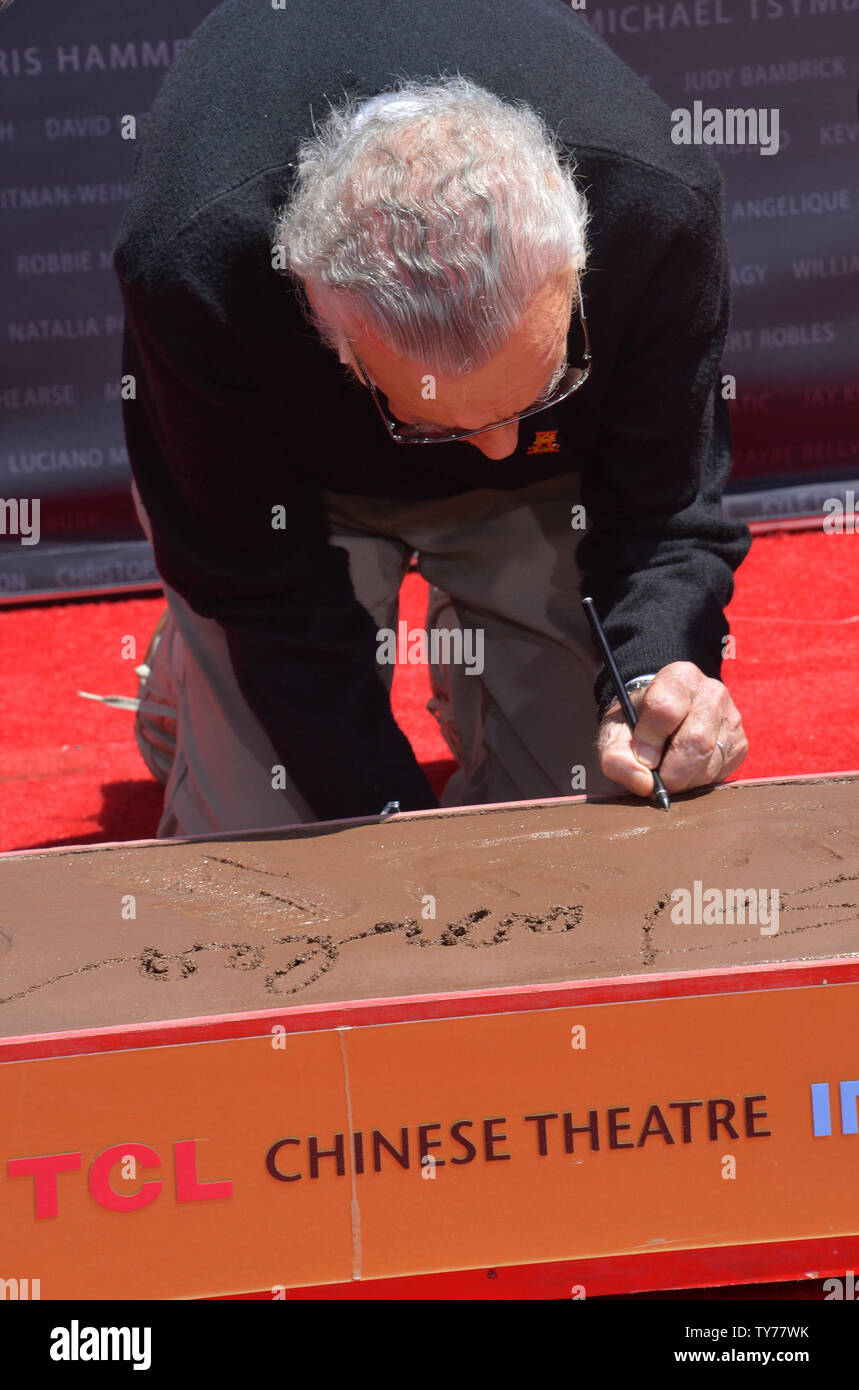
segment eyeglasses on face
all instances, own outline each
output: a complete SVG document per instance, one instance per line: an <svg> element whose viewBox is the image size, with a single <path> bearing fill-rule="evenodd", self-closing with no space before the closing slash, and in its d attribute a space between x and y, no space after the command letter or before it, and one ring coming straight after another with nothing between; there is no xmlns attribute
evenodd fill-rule
<svg viewBox="0 0 859 1390"><path fill-rule="evenodd" d="M355 354L361 374L372 395L374 403L392 440L397 443L430 444L459 441L503 427L558 405L582 386L590 374L592 364L587 324L577 275L577 294L578 312L584 344L581 366L567 366L560 381L547 399L537 401L524 411L476 430L443 429L428 431L427 427L403 422L391 415L386 399L372 379L360 358Z"/></svg>

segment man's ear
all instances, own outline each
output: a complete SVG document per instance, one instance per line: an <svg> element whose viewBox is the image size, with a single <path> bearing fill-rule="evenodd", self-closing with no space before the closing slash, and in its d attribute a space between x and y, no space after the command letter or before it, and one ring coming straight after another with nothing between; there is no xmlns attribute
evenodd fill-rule
<svg viewBox="0 0 859 1390"><path fill-rule="evenodd" d="M350 344L343 333L338 333L337 340L339 360L352 374L361 385L367 388L367 383L360 369Z"/></svg>
<svg viewBox="0 0 859 1390"><path fill-rule="evenodd" d="M337 338L338 354L340 362L344 365L357 369L357 364L354 358L351 347L346 338L342 333L338 333Z"/></svg>
<svg viewBox="0 0 859 1390"><path fill-rule="evenodd" d="M360 370L357 361L354 356L350 343L342 331L336 330L337 351L340 362L352 372L357 380L366 387L366 383ZM313 292L309 282L305 282L304 287L306 296L317 318L321 318L320 304Z"/></svg>

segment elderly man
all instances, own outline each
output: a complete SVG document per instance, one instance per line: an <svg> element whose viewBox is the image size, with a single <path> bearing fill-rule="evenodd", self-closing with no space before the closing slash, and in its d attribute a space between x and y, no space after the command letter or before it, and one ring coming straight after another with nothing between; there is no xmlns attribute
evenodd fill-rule
<svg viewBox="0 0 859 1390"><path fill-rule="evenodd" d="M350 0L226 0L197 31L158 95L137 161L136 186L114 255L127 311L123 371L137 386L124 411L136 503L164 582L169 608L150 647L137 722L138 744L166 790L160 836L233 830L436 805L435 798L390 710L390 646L401 582L413 555L431 590L427 623L433 711L459 763L443 801L462 804L625 789L648 796L657 764L669 793L714 782L739 766L747 747L739 715L719 676L733 572L749 548L747 529L722 517L719 497L730 463L729 426L718 373L730 307L719 172L709 155L671 142L669 112L562 0L389 0L382 6ZM634 738L623 722L581 614L580 592L592 594L640 715Z"/></svg>

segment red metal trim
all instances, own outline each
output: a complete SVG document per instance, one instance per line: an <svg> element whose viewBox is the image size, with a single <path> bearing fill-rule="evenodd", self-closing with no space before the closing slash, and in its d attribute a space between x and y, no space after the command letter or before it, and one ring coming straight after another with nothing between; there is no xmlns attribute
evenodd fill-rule
<svg viewBox="0 0 859 1390"><path fill-rule="evenodd" d="M859 957L841 957L809 962L792 961L690 972L658 973L580 981L328 1003L278 1009L23 1036L0 1039L0 1063L264 1036L275 1022L291 1033L522 1012L539 1009L555 1009L611 1003L851 983L859 980Z"/></svg>
<svg viewBox="0 0 859 1390"><path fill-rule="evenodd" d="M586 1260L575 1260L416 1275L287 1289L287 1301L328 1300L475 1300L570 1299L573 1286L583 1286L588 1299L655 1290L713 1288L740 1284L822 1279L828 1275L843 1276L845 1270L859 1267L859 1235L839 1235L827 1238L618 1255ZM272 1289L219 1296L207 1301L258 1299L272 1300Z"/></svg>
<svg viewBox="0 0 859 1390"><path fill-rule="evenodd" d="M807 515L800 515L778 518L761 518L745 522L753 536L776 532L794 532L810 530L822 530L825 519L823 513Z"/></svg>

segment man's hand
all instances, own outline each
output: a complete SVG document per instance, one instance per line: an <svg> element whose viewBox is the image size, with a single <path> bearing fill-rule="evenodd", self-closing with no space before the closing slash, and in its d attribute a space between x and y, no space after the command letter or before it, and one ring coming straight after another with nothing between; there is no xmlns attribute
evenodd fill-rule
<svg viewBox="0 0 859 1390"><path fill-rule="evenodd" d="M739 713L723 682L706 677L693 663L676 662L662 668L648 687L629 696L639 718L634 733L629 729L617 700L609 707L600 726L597 745L603 774L640 796L649 798L654 790L650 769L657 768L669 794L720 781L738 768L749 750Z"/></svg>

